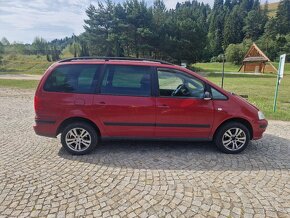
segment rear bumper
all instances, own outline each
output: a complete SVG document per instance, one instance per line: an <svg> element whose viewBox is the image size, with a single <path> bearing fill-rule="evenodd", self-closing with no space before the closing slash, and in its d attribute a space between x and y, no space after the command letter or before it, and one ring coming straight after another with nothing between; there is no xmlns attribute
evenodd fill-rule
<svg viewBox="0 0 290 218"><path fill-rule="evenodd" d="M268 125L268 121L266 120L261 120L257 121L255 124L254 122L253 129L253 138L251 139L256 140L257 140L262 138L263 134L265 131Z"/></svg>
<svg viewBox="0 0 290 218"><path fill-rule="evenodd" d="M35 119L35 125L33 127L36 134L42 136L51 137L55 138L57 136L56 131L57 133L57 126L55 121L49 120L43 120Z"/></svg>

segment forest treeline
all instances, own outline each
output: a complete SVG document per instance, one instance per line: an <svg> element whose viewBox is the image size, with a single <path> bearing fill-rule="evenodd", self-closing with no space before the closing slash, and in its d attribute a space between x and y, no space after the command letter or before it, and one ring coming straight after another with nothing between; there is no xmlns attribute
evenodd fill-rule
<svg viewBox="0 0 290 218"><path fill-rule="evenodd" d="M191 63L213 61L221 61L224 53L228 62L240 63L247 49L254 42L274 61L281 53L290 53L290 0L283 0L279 3L275 18L268 17L268 2L261 7L260 0L215 0L212 8L207 4L201 3L195 0L182 3L177 3L175 9L167 9L162 0L155 0L152 6L148 6L145 1L135 0L128 0L123 3L114 3L110 0L90 6L86 10L87 17L84 21L84 32L78 36L68 37L64 39L58 39L48 42L38 36L31 45L25 45L9 44L8 40L2 39L0 47L4 45L6 51L13 50L13 46L20 46L23 53L47 55L47 59L53 61L59 59L60 55L65 49L75 56L120 56L145 57L162 59L177 63L184 62Z"/></svg>

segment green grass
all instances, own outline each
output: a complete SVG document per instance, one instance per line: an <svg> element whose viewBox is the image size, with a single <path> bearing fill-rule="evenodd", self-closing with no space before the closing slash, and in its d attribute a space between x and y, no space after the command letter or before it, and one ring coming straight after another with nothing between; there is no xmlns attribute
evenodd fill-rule
<svg viewBox="0 0 290 218"><path fill-rule="evenodd" d="M252 103L265 113L267 119L281 120L285 120L290 121L290 75L287 75L283 78L279 87L279 93L277 103L277 110L274 114L273 109L274 96L276 84L276 75L225 75L224 84L224 89L237 94L242 95L248 95L248 101ZM221 74L217 74L211 73L206 78L218 85L222 84L221 83Z"/></svg>
<svg viewBox="0 0 290 218"><path fill-rule="evenodd" d="M284 72L286 74L290 74L290 63L285 63ZM276 67L277 70L279 66L279 64L280 63L276 62L271 63Z"/></svg>
<svg viewBox="0 0 290 218"><path fill-rule="evenodd" d="M0 79L0 89L1 87L12 88L29 89L36 89L37 85L38 85L39 81L31 80L16 80L4 79Z"/></svg>
<svg viewBox="0 0 290 218"><path fill-rule="evenodd" d="M222 63L216 62L212 62L208 63L197 63L192 65L192 66L196 72L222 72ZM232 64L233 63L226 62L225 65L225 72L237 72L239 70L240 66Z"/></svg>
<svg viewBox="0 0 290 218"><path fill-rule="evenodd" d="M27 55L5 55L1 65L0 66L0 75L3 74L25 74L40 75L44 73L45 71L52 63L47 61L45 56Z"/></svg>
<svg viewBox="0 0 290 218"><path fill-rule="evenodd" d="M196 72L222 72L222 63L216 62L212 62L208 63L197 63L192 65L192 66ZM240 65L235 65L231 63L227 62L225 64L225 72L238 72ZM290 63L285 63L285 74L290 74ZM274 62L272 64L278 69L279 62Z"/></svg>

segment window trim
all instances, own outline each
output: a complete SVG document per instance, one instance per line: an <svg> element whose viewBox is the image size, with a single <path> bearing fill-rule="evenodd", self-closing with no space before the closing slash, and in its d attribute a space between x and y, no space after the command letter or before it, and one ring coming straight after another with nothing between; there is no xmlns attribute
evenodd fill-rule
<svg viewBox="0 0 290 218"><path fill-rule="evenodd" d="M180 73L184 75L197 80L201 82L204 86L204 92L207 91L208 91L208 84L204 81L190 74L183 71L177 70L177 69L161 67L156 67L155 70L156 79L155 77L156 89L156 97L163 98L167 98L184 99L190 99L203 100L203 98L199 98L184 96L160 96L159 87L158 70L175 73Z"/></svg>
<svg viewBox="0 0 290 218"><path fill-rule="evenodd" d="M71 94L84 94L89 95L96 94L96 88L93 88L91 92L89 93L72 92L58 91L49 91L45 89L45 84L46 84L48 80L57 69L62 67L63 66L71 66L88 65L92 65L90 66L98 65L100 66L98 74L96 70L94 77L93 76L93 80L94 80L92 84L93 87L97 87L97 85L99 81L102 71L103 67L104 64L95 64L89 63L91 64L82 63L84 64L65 64L59 65L52 69L49 74L46 78L42 87L42 91L45 92L50 93L54 93Z"/></svg>
<svg viewBox="0 0 290 218"><path fill-rule="evenodd" d="M101 72L100 77L98 81L96 92L96 94L102 95L117 96L121 96L138 97L152 97L154 92L154 67L150 66L136 65L127 64L129 65L117 64L104 64ZM134 67L145 67L149 68L150 78L151 85L150 94L148 95L135 95L125 94L101 93L101 89L103 80L104 79L107 68L111 66L116 66L129 67L127 66Z"/></svg>

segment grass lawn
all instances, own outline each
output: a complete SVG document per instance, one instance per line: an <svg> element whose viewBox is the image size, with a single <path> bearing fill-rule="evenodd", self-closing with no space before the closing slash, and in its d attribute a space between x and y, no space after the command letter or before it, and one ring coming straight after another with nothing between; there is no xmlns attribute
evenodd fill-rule
<svg viewBox="0 0 290 218"><path fill-rule="evenodd" d="M222 63L216 62L211 62L209 63L197 63L192 65L196 72L222 72ZM237 72L239 69L241 67L228 62L226 62L225 65L225 72Z"/></svg>
<svg viewBox="0 0 290 218"><path fill-rule="evenodd" d="M273 109L274 96L277 76L273 75L225 75L224 84L224 89L237 94L242 95L248 95L248 101L252 103L265 113L267 119L284 120L290 121L290 74L284 76L279 87L279 91L277 103L277 110L274 114ZM218 85L221 85L221 74L210 73L206 78Z"/></svg>
<svg viewBox="0 0 290 218"><path fill-rule="evenodd" d="M0 64L0 74L25 74L40 75L44 73L45 71L52 63L47 61L45 56L27 55L18 55L12 56L14 55L10 55L8 56L4 56L4 58L2 62L2 64Z"/></svg>
<svg viewBox="0 0 290 218"><path fill-rule="evenodd" d="M222 72L222 63L216 62L211 62L209 63L197 63L192 65L196 72ZM235 65L231 63L227 62L225 64L225 72L238 72L240 65ZM290 63L285 63L285 73L290 74ZM279 63L275 62L271 63L278 69L278 67Z"/></svg>
<svg viewBox="0 0 290 218"><path fill-rule="evenodd" d="M39 81L31 80L16 80L4 79L0 79L0 88L3 87L7 87L7 88L11 87L12 88L29 89L36 89L37 85L38 85Z"/></svg>

